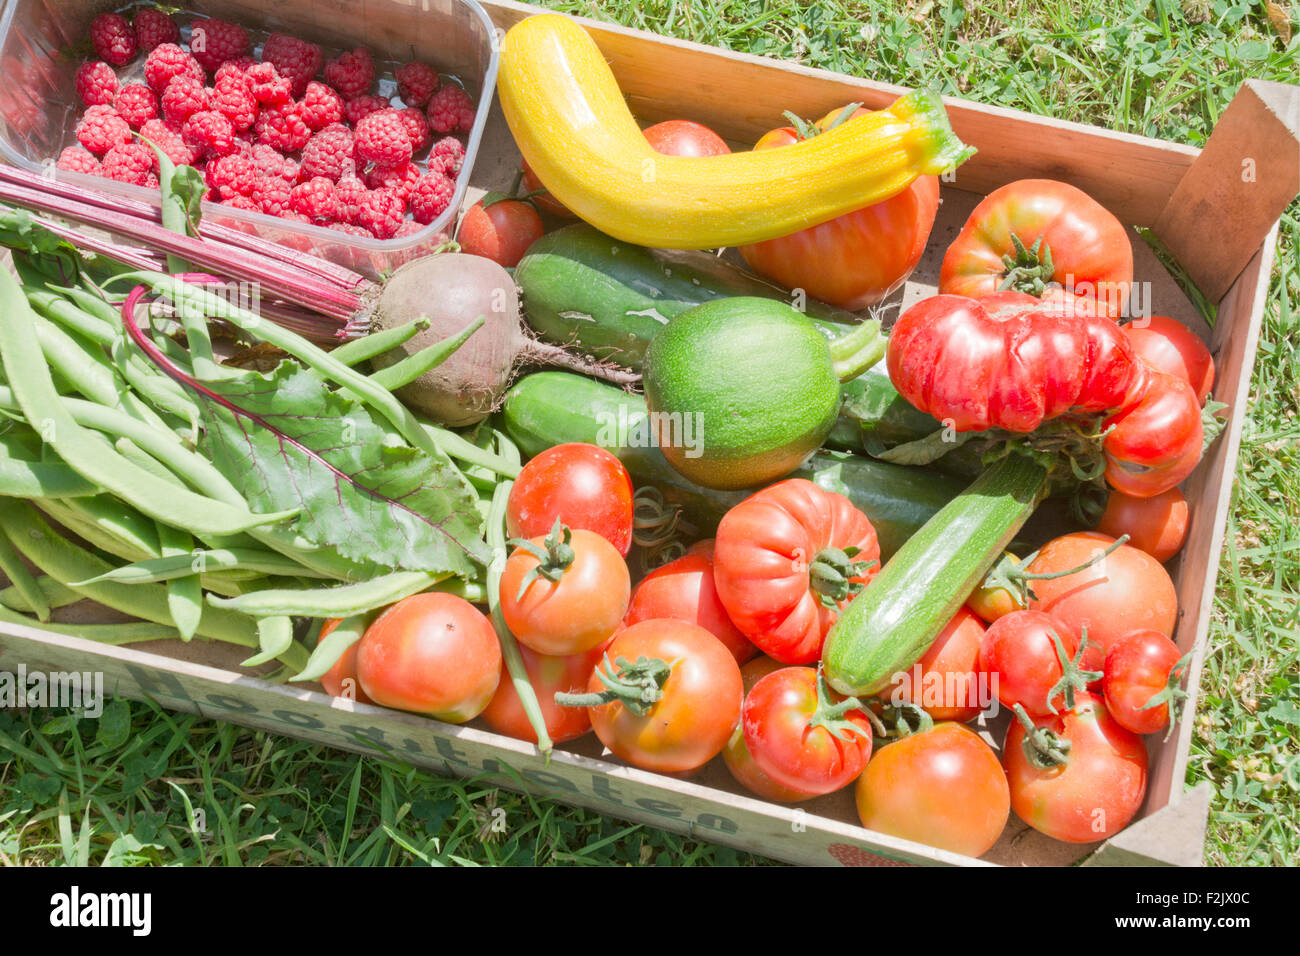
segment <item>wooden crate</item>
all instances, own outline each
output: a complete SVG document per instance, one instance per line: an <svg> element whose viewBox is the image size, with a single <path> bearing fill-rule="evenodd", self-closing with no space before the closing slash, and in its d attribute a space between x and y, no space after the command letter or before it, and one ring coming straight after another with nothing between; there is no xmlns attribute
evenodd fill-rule
<svg viewBox="0 0 1300 956"><path fill-rule="evenodd" d="M850 789L793 807L762 802L738 788L718 759L687 781L630 768L604 756L594 735L561 747L547 760L526 744L491 733L475 722L462 727L330 697L313 688L278 686L238 667L239 649L168 641L117 649L33 628L0 624L0 669L102 670L108 688L127 696L152 698L164 706L364 753L382 753L441 773L468 776L795 863L862 865L955 864L1200 864L1209 795L1208 784L1185 793L1184 779L1196 700L1190 699L1169 742L1148 738L1152 761L1148 797L1137 821L1103 845L1068 845L1048 839L1012 817L999 843L979 861L868 831L858 825ZM1136 280L1148 283L1154 311L1179 318L1208 339L1219 367L1215 396L1231 404L1229 425L1185 487L1193 512L1188 544L1170 567L1181 603L1176 639L1181 649L1194 651L1189 687L1197 686L1279 214L1300 188L1299 89L1249 80L1230 107L1204 150L952 99L947 104L955 131L980 152L943 186L943 201L926 257L898 299L904 305L934 292L942 253L982 194L1026 176L1061 179L1085 189L1127 223L1155 226L1205 289L1220 298L1219 321L1211 331L1140 240L1134 240ZM751 144L789 109L809 117L853 101L880 108L904 91L900 88L583 20L609 60L638 118L647 123L678 117L704 122L741 147ZM519 156L496 107L482 143L470 193L509 184ZM365 16L377 6L366 0L288 0L278 8L282 23L318 14ZM510 2L484 2L497 25L506 28L536 8ZM1000 746L1002 722L982 729L993 746ZM439 0L418 0L425 9L437 9Z"/></svg>

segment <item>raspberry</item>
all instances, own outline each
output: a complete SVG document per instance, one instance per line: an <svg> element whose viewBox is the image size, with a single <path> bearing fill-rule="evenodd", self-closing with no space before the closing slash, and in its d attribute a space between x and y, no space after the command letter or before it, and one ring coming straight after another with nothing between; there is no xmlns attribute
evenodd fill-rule
<svg viewBox="0 0 1300 956"><path fill-rule="evenodd" d="M325 177L313 177L306 182L291 189L290 205L293 210L315 221L333 222L340 218L340 205L333 182Z"/></svg>
<svg viewBox="0 0 1300 956"><path fill-rule="evenodd" d="M316 134L302 150L301 171L305 177L323 177L336 182L343 176L354 171L355 165L353 158L353 134L345 127L339 125L329 127Z"/></svg>
<svg viewBox="0 0 1300 956"><path fill-rule="evenodd" d="M246 83L245 73L251 67L257 65L257 61L252 56L242 56L225 61L214 74L214 85L221 82L231 82L231 78L238 77Z"/></svg>
<svg viewBox="0 0 1300 956"><path fill-rule="evenodd" d="M114 107L118 113L133 128L139 129L145 122L158 117L158 101L152 90L144 84L137 83L124 86L118 93L114 102Z"/></svg>
<svg viewBox="0 0 1300 956"><path fill-rule="evenodd" d="M288 78L281 76L274 64L262 63L247 68L244 74L250 90L259 104L266 106L279 104L292 101L292 83Z"/></svg>
<svg viewBox="0 0 1300 956"><path fill-rule="evenodd" d="M180 124L169 123L158 118L145 123L139 134L155 145L176 165L192 165L196 159L196 152L183 141Z"/></svg>
<svg viewBox="0 0 1300 956"><path fill-rule="evenodd" d="M238 148L232 123L225 116L214 110L204 110L194 114L182 125L182 137L185 143L210 158L219 157L235 152Z"/></svg>
<svg viewBox="0 0 1300 956"><path fill-rule="evenodd" d="M381 96L368 94L345 102L345 117L348 123L354 126L358 124L364 117L380 110L387 109L391 106L389 100Z"/></svg>
<svg viewBox="0 0 1300 956"><path fill-rule="evenodd" d="M129 124L117 114L111 106L97 105L88 108L77 127L76 134L79 143L91 153L101 157L115 146L131 142L131 130Z"/></svg>
<svg viewBox="0 0 1300 956"><path fill-rule="evenodd" d="M258 115L258 104L244 76L238 73L227 73L217 80L211 95L212 106L230 121L235 130L242 131L252 127Z"/></svg>
<svg viewBox="0 0 1300 956"><path fill-rule="evenodd" d="M344 101L335 90L323 83L312 81L307 84L306 91L299 104L303 117L309 128L315 131L340 122L344 114Z"/></svg>
<svg viewBox="0 0 1300 956"><path fill-rule="evenodd" d="M319 46L284 34L272 34L264 44L262 58L263 62L273 64L281 75L291 81L293 96L300 96L305 92L308 82L315 77L322 67L323 51Z"/></svg>
<svg viewBox="0 0 1300 956"><path fill-rule="evenodd" d="M448 177L455 180L462 168L465 157L465 147L457 138L448 136L439 140L431 149L429 163L431 167L435 158L441 160L443 170Z"/></svg>
<svg viewBox="0 0 1300 956"><path fill-rule="evenodd" d="M256 202L263 213L274 216L280 216L290 211L290 186L282 178L275 176L260 176L255 179L250 195L251 199Z"/></svg>
<svg viewBox="0 0 1300 956"><path fill-rule="evenodd" d="M424 108L440 85L440 75L427 64L415 62L400 67L394 75L398 85L398 93L406 107Z"/></svg>
<svg viewBox="0 0 1300 956"><path fill-rule="evenodd" d="M374 65L369 52L363 48L358 48L329 61L324 68L324 79L346 100L351 100L368 93L375 77Z"/></svg>
<svg viewBox="0 0 1300 956"><path fill-rule="evenodd" d="M100 161L92 154L80 146L74 146L63 149L55 165L57 169L95 176L102 175L102 167Z"/></svg>
<svg viewBox="0 0 1300 956"><path fill-rule="evenodd" d="M223 200L238 196L250 196L259 172L254 162L248 158L235 154L213 158L208 164L205 170L205 180L209 188Z"/></svg>
<svg viewBox="0 0 1300 956"><path fill-rule="evenodd" d="M252 146L249 158L256 168L259 175L274 176L291 181L296 175L297 170L295 165L293 176L288 175L288 167L291 162L276 150L271 147L259 143Z"/></svg>
<svg viewBox="0 0 1300 956"><path fill-rule="evenodd" d="M247 53L250 47L249 36L242 26L229 22L213 18L197 21L193 24L189 46L192 54L208 72L215 72L225 61L237 58Z"/></svg>
<svg viewBox="0 0 1300 956"><path fill-rule="evenodd" d="M408 162L402 165L394 167L374 166L364 175L364 183L370 189L389 188L395 190L404 202L408 201L421 175L421 170L414 163Z"/></svg>
<svg viewBox="0 0 1300 956"><path fill-rule="evenodd" d="M111 66L103 61L87 61L77 69L74 81L77 92L85 106L112 105L118 87L117 78Z"/></svg>
<svg viewBox="0 0 1300 956"><path fill-rule="evenodd" d="M241 195L234 195L221 200L222 205L234 208L255 212L260 212L261 210L258 204L248 197Z"/></svg>
<svg viewBox="0 0 1300 956"><path fill-rule="evenodd" d="M293 101L266 106L256 119L255 128L257 141L285 153L294 152L305 147L311 136L311 131L306 125L296 104Z"/></svg>
<svg viewBox="0 0 1300 956"><path fill-rule="evenodd" d="M430 125L435 132L448 133L459 131L469 131L474 124L475 112L472 101L467 93L458 86L448 84L441 87L433 96L428 105L427 114Z"/></svg>
<svg viewBox="0 0 1300 956"><path fill-rule="evenodd" d="M328 228L352 236L367 238L372 238L371 233L363 228L352 224L341 222L334 222L329 224Z"/></svg>
<svg viewBox="0 0 1300 956"><path fill-rule="evenodd" d="M392 238L396 233L404 218L406 205L395 191L390 189L381 189L369 192L361 201L358 208L355 223L370 232L373 236L382 240Z"/></svg>
<svg viewBox="0 0 1300 956"><path fill-rule="evenodd" d="M399 116L406 126L408 134L412 144L413 153L418 153L430 144L432 140L432 134L426 118L424 112L419 109L409 107L398 111Z"/></svg>
<svg viewBox="0 0 1300 956"><path fill-rule="evenodd" d="M362 203L370 193L361 180L352 175L346 175L337 181L336 192L340 207L339 219L345 222L355 224Z"/></svg>
<svg viewBox="0 0 1300 956"><path fill-rule="evenodd" d="M201 84L205 81L204 71L195 58L174 43L163 43L150 52L145 62L144 71L146 82L157 93L163 93L173 79L182 75L187 75Z"/></svg>
<svg viewBox="0 0 1300 956"><path fill-rule="evenodd" d="M430 224L447 209L451 202L455 188L451 179L437 170L431 170L420 177L416 183L410 198L410 207L415 222L425 225Z"/></svg>
<svg viewBox="0 0 1300 956"><path fill-rule="evenodd" d="M135 57L137 50L137 42L135 33L127 19L120 14L106 13L95 17L91 24L90 33L92 44L98 57L113 66L123 66Z"/></svg>
<svg viewBox="0 0 1300 956"><path fill-rule="evenodd" d="M412 156L412 145L406 126L397 110L388 109L373 113L363 118L357 125L355 131L355 153L358 160L385 166L399 166L409 162Z"/></svg>
<svg viewBox="0 0 1300 956"><path fill-rule="evenodd" d="M136 185L144 186L148 185L155 166L155 157L151 149L139 143L129 143L116 146L107 152L103 160L102 175L107 178ZM155 177L154 185L158 184Z"/></svg>
<svg viewBox="0 0 1300 956"><path fill-rule="evenodd" d="M178 44L180 39L179 26L158 8L142 8L134 14L133 25L139 51L147 53L164 43Z"/></svg>
<svg viewBox="0 0 1300 956"><path fill-rule="evenodd" d="M197 112L212 109L210 94L201 81L187 75L183 75L175 78L168 84L161 97L161 111L164 118L175 123L183 123Z"/></svg>

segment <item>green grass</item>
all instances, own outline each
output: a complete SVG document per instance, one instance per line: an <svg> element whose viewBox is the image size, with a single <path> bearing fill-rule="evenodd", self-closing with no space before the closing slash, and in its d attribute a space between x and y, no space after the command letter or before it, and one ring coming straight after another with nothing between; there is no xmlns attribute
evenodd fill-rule
<svg viewBox="0 0 1300 956"><path fill-rule="evenodd" d="M220 723L165 712L145 703L117 703L106 720L77 722L67 713L0 711L0 836L0 864L140 863L483 863L723 864L761 862L741 854L557 804ZM958 2L659 2L549 2L551 7L712 44L906 85L932 85L980 101L1200 145L1244 77L1295 81L1300 38L1283 44L1261 4L1198 1L1110 4L1104 17L1081 0ZM1300 598L1300 252L1300 206L1293 205L1283 224L1252 391L1203 677L1188 782L1211 781L1216 788L1205 852L1209 864L1300 863ZM203 832L196 831L191 807L204 810ZM1290 27L1299 34L1293 0Z"/></svg>

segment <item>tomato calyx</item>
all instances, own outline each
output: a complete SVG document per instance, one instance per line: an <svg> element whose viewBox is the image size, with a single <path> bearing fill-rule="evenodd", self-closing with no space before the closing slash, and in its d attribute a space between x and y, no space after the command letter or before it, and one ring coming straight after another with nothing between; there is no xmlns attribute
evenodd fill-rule
<svg viewBox="0 0 1300 956"><path fill-rule="evenodd" d="M1149 710L1165 704L1169 704L1167 729L1163 740L1167 741L1171 735L1175 724L1174 709L1188 697L1188 693L1181 686L1191 655L1190 650L1171 669L1165 688L1153 695L1140 709Z"/></svg>
<svg viewBox="0 0 1300 956"><path fill-rule="evenodd" d="M1053 279L1055 271L1050 246L1044 244L1041 234L1028 248L1016 233L1012 232L1010 236L1016 255L1004 254L1002 260L1004 267L1003 279L998 286L998 291L1019 291L1039 298L1043 297Z"/></svg>
<svg viewBox="0 0 1300 956"><path fill-rule="evenodd" d="M830 345L834 373L843 384L863 374L878 363L885 356L888 345L886 337L882 334L879 320L870 319L861 323L856 329L833 340Z"/></svg>
<svg viewBox="0 0 1300 956"><path fill-rule="evenodd" d="M511 539L509 544L527 552L537 558L538 564L527 572L522 579L516 600L522 601L530 585L540 576L557 583L572 564L576 556L571 543L572 531L557 518L553 528L540 546L526 539Z"/></svg>
<svg viewBox="0 0 1300 956"><path fill-rule="evenodd" d="M926 733L934 728L934 719L921 707L910 701L886 704L879 715L870 711L868 715L880 736L897 740Z"/></svg>
<svg viewBox="0 0 1300 956"><path fill-rule="evenodd" d="M875 727L879 719L855 697L848 697L835 702L822 670L818 666L817 675L817 707L808 721L808 728L821 727L826 729L831 735L844 742L852 742L854 735L870 739L871 734L845 716L853 711L858 711L866 715Z"/></svg>
<svg viewBox="0 0 1300 956"><path fill-rule="evenodd" d="M1034 552L1021 561L1005 551L988 573L979 587L983 590L989 591L1000 589L1007 591L1022 609L1027 607L1030 600L1037 600L1037 595L1033 592L1030 582L1036 580L1050 580L1068 576L1082 571L1101 561L1129 540L1129 535L1125 534L1118 538L1104 550L1094 555L1084 563L1067 570L1035 573L1027 570L1039 553Z"/></svg>
<svg viewBox="0 0 1300 956"><path fill-rule="evenodd" d="M864 104L857 102L845 106L830 123L823 127L814 122L802 118L791 111L786 111L782 114L790 123L795 134L795 138L800 141L809 139L838 127L852 117Z"/></svg>
<svg viewBox="0 0 1300 956"><path fill-rule="evenodd" d="M1071 747L1070 740L1056 733L1046 726L1037 726L1027 713L1022 705L1018 703L1013 706L1017 719L1025 731L1021 746L1025 756L1030 765L1039 770L1047 770L1068 764Z"/></svg>
<svg viewBox="0 0 1300 956"><path fill-rule="evenodd" d="M619 701L636 716L645 716L663 697L663 689L672 671L673 664L658 658L639 656L634 663L621 656L611 663L606 655L602 667L597 667L596 674L606 689L602 692L581 694L558 692L554 696L557 704L568 707L591 707Z"/></svg>
<svg viewBox="0 0 1300 956"><path fill-rule="evenodd" d="M1085 650L1088 645L1087 630L1085 626L1081 631L1081 638L1075 656L1070 659L1059 635L1054 629L1048 632L1053 640L1063 675L1052 685L1047 694L1047 705L1052 714L1059 714L1054 702L1058 696L1063 695L1067 711L1075 707L1075 691L1086 691L1088 685L1102 679L1104 672L1083 670L1081 664Z"/></svg>
<svg viewBox="0 0 1300 956"><path fill-rule="evenodd" d="M860 593L866 585L863 581L853 579L863 577L872 566L878 564L876 560L853 560L860 551L855 545L844 549L828 546L819 551L809 566L809 574L811 586L822 606L835 610L847 599Z"/></svg>

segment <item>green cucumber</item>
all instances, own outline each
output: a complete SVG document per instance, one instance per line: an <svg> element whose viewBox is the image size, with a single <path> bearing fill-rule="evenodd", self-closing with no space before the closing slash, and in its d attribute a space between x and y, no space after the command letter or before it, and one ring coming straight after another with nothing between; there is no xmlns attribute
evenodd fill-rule
<svg viewBox="0 0 1300 956"><path fill-rule="evenodd" d="M860 321L857 315L813 300L795 301L791 294L706 252L649 249L611 238L583 222L552 231L531 245L513 272L530 326L545 340L576 349L639 372L649 340L671 319L695 305L738 296L767 298L798 306L811 318L852 326Z"/></svg>
<svg viewBox="0 0 1300 956"><path fill-rule="evenodd" d="M889 688L896 678L920 659L1041 501L1047 489L1047 469L1028 457L1011 454L997 462L938 512L889 559L880 572L841 614L825 638L822 663L829 684L846 695L871 696Z"/></svg>
<svg viewBox="0 0 1300 956"><path fill-rule="evenodd" d="M720 491L697 486L677 472L657 449L644 397L569 372L549 371L528 374L511 386L499 415L502 429L530 457L554 445L569 442L583 442L607 448L623 462L638 485L652 485L703 534L711 534L724 513L754 490ZM962 490L964 482L923 468L895 465L849 454L821 451L789 476L810 479L825 489L845 495L870 519L878 535L882 556L887 558Z"/></svg>

